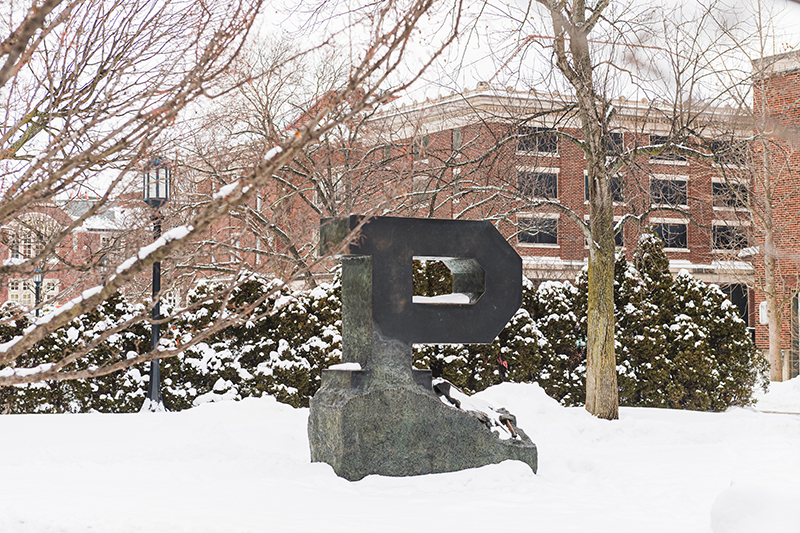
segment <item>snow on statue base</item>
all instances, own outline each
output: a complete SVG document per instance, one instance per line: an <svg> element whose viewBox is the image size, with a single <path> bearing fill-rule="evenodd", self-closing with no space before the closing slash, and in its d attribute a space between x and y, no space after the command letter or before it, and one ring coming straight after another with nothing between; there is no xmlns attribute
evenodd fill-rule
<svg viewBox="0 0 800 533"><path fill-rule="evenodd" d="M324 222L321 234L324 247L334 245L351 231L358 232L342 262L343 365L323 371L321 388L311 400L308 430L312 461L328 462L339 476L355 481L371 474L403 476L453 471L496 463L509 459L521 460L537 471L537 449L524 432L514 427L515 419L506 413L497 423L487 413L459 408L445 390L443 394L453 405L442 402L434 391L430 371L412 369L412 342L491 342L521 304L521 259L490 223L470 221L355 217ZM436 305L412 303L412 261L414 256L441 256L453 273L453 291L469 295L469 304Z"/></svg>

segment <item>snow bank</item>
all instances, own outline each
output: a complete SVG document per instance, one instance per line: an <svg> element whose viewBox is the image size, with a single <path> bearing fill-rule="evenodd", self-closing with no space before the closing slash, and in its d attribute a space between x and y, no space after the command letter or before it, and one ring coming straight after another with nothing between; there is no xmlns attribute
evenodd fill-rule
<svg viewBox="0 0 800 533"><path fill-rule="evenodd" d="M546 396L538 385L502 384L475 395L473 400L506 407L539 448L539 473L534 476L526 465L513 461L460 472L403 478L371 476L353 484L337 477L328 465L310 462L307 438L308 409L294 409L269 398L203 404L183 412L116 415L0 415L0 465L0 531L15 533L103 531L117 533L149 532L322 531L335 533L377 529L390 533L420 529L420 524L447 524L448 529L467 532L503 530L612 533L720 533L797 531L789 528L800 477L800 417L738 409L717 413L622 408L620 421L597 420L581 408L565 408Z"/></svg>
<svg viewBox="0 0 800 533"><path fill-rule="evenodd" d="M768 393L765 394L760 391L756 393L757 401L756 408L761 411L767 411L785 413L793 413L800 414L800 376L791 380L783 382L775 382L771 383Z"/></svg>
<svg viewBox="0 0 800 533"><path fill-rule="evenodd" d="M711 513L711 524L713 533L751 533L759 531L773 533L796 533L800 528L795 511L800 491L797 482L790 486L732 483L731 487L723 491L714 502Z"/></svg>

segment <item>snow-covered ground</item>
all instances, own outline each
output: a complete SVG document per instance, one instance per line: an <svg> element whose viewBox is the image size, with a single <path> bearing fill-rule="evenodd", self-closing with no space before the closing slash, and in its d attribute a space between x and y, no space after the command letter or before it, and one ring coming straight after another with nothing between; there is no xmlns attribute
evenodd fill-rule
<svg viewBox="0 0 800 533"><path fill-rule="evenodd" d="M732 532L800 532L797 504L800 493L800 415L768 414L739 408L720 414L623 407L619 422L598 421L579 408L562 408L535 385L503 384L478 395L481 400L508 407L539 447L540 467L536 476L522 463L510 462L461 472L406 478L369 477L352 483L336 477L327 464L310 464L306 433L307 409L297 410L268 398L206 404L185 412L126 415L17 415L0 417L0 532L202 532L503 531L651 533ZM758 406L764 410L800 412L800 380L775 385Z"/></svg>

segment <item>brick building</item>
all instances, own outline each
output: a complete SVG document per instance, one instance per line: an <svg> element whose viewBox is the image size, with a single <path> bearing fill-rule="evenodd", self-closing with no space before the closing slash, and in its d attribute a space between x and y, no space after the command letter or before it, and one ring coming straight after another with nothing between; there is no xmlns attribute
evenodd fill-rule
<svg viewBox="0 0 800 533"><path fill-rule="evenodd" d="M202 262L200 276L226 275L244 261L256 270L277 256L287 270L313 254L319 217L357 213L492 220L523 257L524 274L534 281L574 279L589 255L583 234L573 218L587 219L589 210L583 153L568 137L581 138L577 120L570 112L571 102L558 95L508 90L481 84L474 90L375 113L364 124L359 141L326 142L309 148L301 162L290 163L274 189L262 191L253 203L216 224L206 240L187 252L192 261L174 266L187 272ZM759 253L760 235L748 209L752 185L751 169L736 143L752 134L752 125L727 108L704 108L693 117L700 135L679 140L706 154L717 154L713 160L666 152L627 160L612 183L616 220L630 214L639 217L615 236L620 251L631 254L642 231L651 226L664 238L672 272L685 271L725 289L755 332L758 348L767 349L766 326L759 321L762 297L758 289L759 276L763 276ZM616 119L607 139L609 160L637 147L661 145L672 135L674 123L652 102L615 100ZM782 280L791 301L791 320L785 320L784 342L787 360L794 362L792 376L797 372L798 339L796 290L800 276L794 256L800 253L800 244L795 237L800 198L789 189L798 182L795 174L784 168L784 200L776 217L786 223L780 238ZM768 92L769 111L783 125L794 126L800 118L796 104L800 73L800 56L774 57L756 90ZM81 242L65 241L65 245L93 257L113 236L115 249L127 246L107 214L85 225ZM176 185L176 203L199 203L222 185L184 176L183 201ZM26 255L25 239L16 239L5 255ZM0 289L0 299L19 299L12 296L13 279ZM80 275L101 279L99 263ZM542 200L556 200L567 211L542 204ZM58 206L62 217L68 222L68 206ZM59 289L77 281L58 278Z"/></svg>
<svg viewBox="0 0 800 533"><path fill-rule="evenodd" d="M140 209L128 207L129 201L121 199L101 209L96 215L88 217L72 231L66 234L56 247L38 260L36 265L42 272L42 281L40 285L40 301L56 305L77 295L84 289L102 282L109 269L118 259L138 246L139 239L135 232L139 226ZM52 202L33 205L22 215L2 229L2 241L0 245L0 258L9 263L28 261L40 255L51 240L64 230L99 201L98 197L86 194ZM35 284L32 278L19 275L10 275L0 286L0 302L10 301L32 308L35 304Z"/></svg>
<svg viewBox="0 0 800 533"><path fill-rule="evenodd" d="M798 376L798 356L800 352L798 326L798 291L800 287L800 176L797 172L800 168L800 82L800 53L792 52L764 58L754 62L754 71L757 76L754 85L754 108L759 127L767 139L762 160L763 174L772 179L766 184L771 185L770 202L765 201L764 186L756 192L764 204L772 207L772 218L775 236L775 253L778 286L776 292L783 311L781 334L781 345L784 364L784 379ZM762 291L755 290L755 304L759 312L756 334L759 346L768 344L766 304ZM765 272L763 247L754 258L755 273L754 283L757 288L763 283ZM763 246L763 235L759 242Z"/></svg>
<svg viewBox="0 0 800 533"><path fill-rule="evenodd" d="M405 190L395 203L397 214L493 220L522 256L525 274L534 281L572 279L586 263L588 252L583 233L572 217L588 220L588 191L583 153L568 137L581 138L577 118L570 114L571 102L556 94L538 94L495 89L480 83L477 89L380 113L370 121L369 144L384 145L382 164L389 163L395 174L404 176ZM729 109L704 108L695 118L707 137L679 139L706 154L717 153L713 161L668 152L633 159L622 165L612 186L617 221L626 215L637 215L640 221L626 224L616 238L619 249L631 253L642 231L649 225L664 239L672 273L685 269L698 278L722 286L750 325L754 326L752 281L754 272L748 253L753 235L747 208L749 173L735 142L750 135L749 128ZM609 161L637 147L665 144L670 137L673 123L650 102L615 100L616 124L607 139ZM570 212L544 205L541 200L555 200Z"/></svg>

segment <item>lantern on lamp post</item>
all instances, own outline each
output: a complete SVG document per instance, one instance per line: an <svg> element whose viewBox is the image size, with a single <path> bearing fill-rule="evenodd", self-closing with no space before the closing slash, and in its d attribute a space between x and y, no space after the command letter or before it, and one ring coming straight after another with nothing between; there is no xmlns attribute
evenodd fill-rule
<svg viewBox="0 0 800 533"><path fill-rule="evenodd" d="M146 164L143 180L143 199L154 211L152 218L154 231L154 242L161 237L161 219L160 208L169 201L171 189L171 172L168 164L160 158L154 157ZM159 359L153 359L150 364L150 371L147 397L142 409L153 412L165 410L161 396ZM156 350L160 339L160 326L157 322L160 318L160 304L158 296L160 291L161 271L160 260L153 264L153 276L152 291L153 299L151 339L151 350Z"/></svg>

